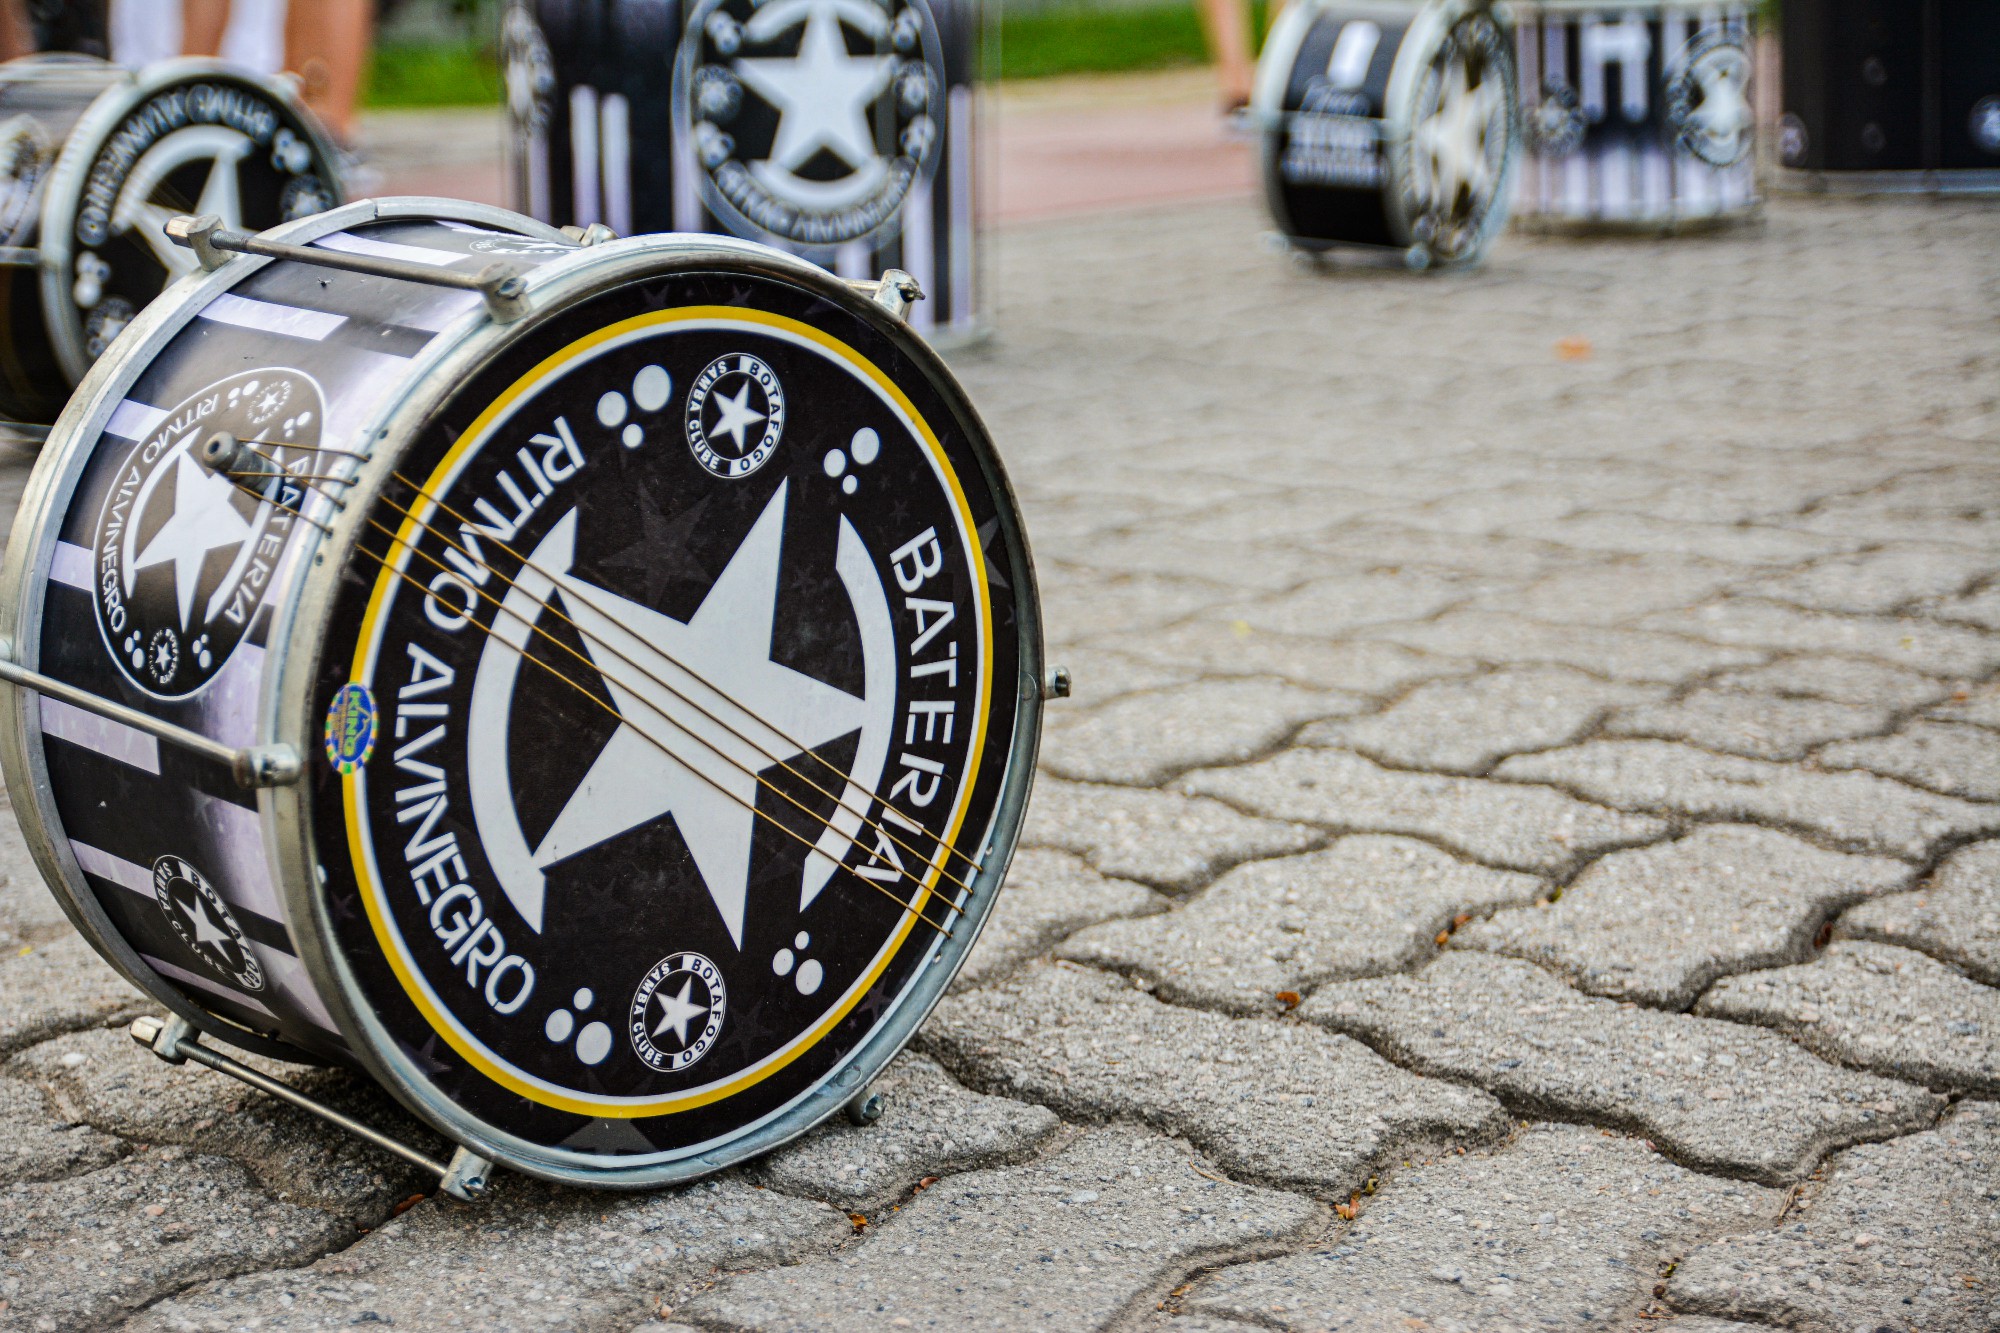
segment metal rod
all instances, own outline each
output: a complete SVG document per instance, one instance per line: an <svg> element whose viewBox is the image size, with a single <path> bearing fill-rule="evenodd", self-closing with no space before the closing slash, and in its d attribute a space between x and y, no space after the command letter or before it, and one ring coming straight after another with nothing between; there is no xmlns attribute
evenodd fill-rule
<svg viewBox="0 0 2000 1333"><path fill-rule="evenodd" d="M242 786L257 787L290 785L300 778L301 764L290 746L276 745L240 749L19 665L8 659L0 648L0 680L27 689L148 734L228 767Z"/></svg>
<svg viewBox="0 0 2000 1333"><path fill-rule="evenodd" d="M510 321L524 312L520 299L525 285L516 269L496 262L474 275L411 262L273 241L251 233L227 230L215 214L177 216L167 222L163 231L174 242L194 250L206 269L220 266L223 251L280 259L392 279L480 293L497 320Z"/></svg>
<svg viewBox="0 0 2000 1333"><path fill-rule="evenodd" d="M447 1165L356 1119L322 1103L288 1085L201 1044L199 1034L183 1018L164 1021L150 1015L134 1020L129 1030L132 1038L172 1064L191 1060L286 1101L443 1179L450 1173Z"/></svg>
<svg viewBox="0 0 2000 1333"><path fill-rule="evenodd" d="M0 246L0 267L38 267L40 260L40 251L32 247Z"/></svg>

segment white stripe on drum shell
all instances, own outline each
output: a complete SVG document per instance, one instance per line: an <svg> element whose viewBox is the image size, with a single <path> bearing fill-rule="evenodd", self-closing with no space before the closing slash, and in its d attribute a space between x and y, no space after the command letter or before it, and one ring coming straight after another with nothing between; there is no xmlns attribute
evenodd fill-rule
<svg viewBox="0 0 2000 1333"><path fill-rule="evenodd" d="M76 544L58 540L55 545L49 575L51 582L88 591L94 588L93 572L94 562L91 550Z"/></svg>
<svg viewBox="0 0 2000 1333"><path fill-rule="evenodd" d="M140 957L147 965L167 979L215 995L224 997L235 1003L264 1015L275 1022L279 1021L276 1014L263 1004L248 994L207 977L189 971L159 958L141 953Z"/></svg>
<svg viewBox="0 0 2000 1333"><path fill-rule="evenodd" d="M697 176L697 166L689 135L672 134L669 150L672 171L671 188L674 229L684 232L702 231L702 206Z"/></svg>
<svg viewBox="0 0 2000 1333"><path fill-rule="evenodd" d="M272 921L287 924L288 918L277 890L271 881L262 825L258 811L197 791L195 805L201 828L209 837L210 856L215 862L200 868L219 889L227 885L226 900Z"/></svg>
<svg viewBox="0 0 2000 1333"><path fill-rule="evenodd" d="M86 872L157 902L150 869L87 844L72 840L70 844L80 867Z"/></svg>
<svg viewBox="0 0 2000 1333"><path fill-rule="evenodd" d="M571 221L577 226L586 227L600 220L599 189L598 101L596 90L586 85L572 87L570 98L570 126L572 169L572 190Z"/></svg>
<svg viewBox="0 0 2000 1333"><path fill-rule="evenodd" d="M143 439L168 415L166 410L131 399L125 399L115 408L103 429L105 433L136 441Z"/></svg>
<svg viewBox="0 0 2000 1333"><path fill-rule="evenodd" d="M901 267L913 277L928 299L916 303L909 313L910 324L921 331L929 329L934 323L938 295L935 281L933 181L919 180L911 189L903 206Z"/></svg>
<svg viewBox="0 0 2000 1333"><path fill-rule="evenodd" d="M866 240L855 240L840 244L835 250L833 268L837 276L850 280L867 280L880 276L871 271L872 249Z"/></svg>
<svg viewBox="0 0 2000 1333"><path fill-rule="evenodd" d="M337 1035L338 1029L331 1015L320 998L300 960L252 941L251 946L259 960L268 982L303 1017L314 1025Z"/></svg>
<svg viewBox="0 0 2000 1333"><path fill-rule="evenodd" d="M344 232L338 232L313 241L314 246L340 252L436 267L447 267L474 256L462 253L385 241Z"/></svg>
<svg viewBox="0 0 2000 1333"><path fill-rule="evenodd" d="M976 223L975 96L973 88L961 86L950 89L948 97L948 154L944 166L948 173L949 285L939 304L942 323L957 325L971 321L976 313L975 269Z"/></svg>
<svg viewBox="0 0 2000 1333"><path fill-rule="evenodd" d="M224 324L313 341L322 341L346 322L346 316L266 302L224 293L213 298L199 314L201 318Z"/></svg>
<svg viewBox="0 0 2000 1333"><path fill-rule="evenodd" d="M631 152L629 125L629 105L625 95L613 93L603 96L600 114L603 210L605 224L620 236L630 235L632 229Z"/></svg>
<svg viewBox="0 0 2000 1333"><path fill-rule="evenodd" d="M48 696L41 696L41 725L44 735L93 751L114 760L155 775L160 773L158 742L153 736L127 725L86 711Z"/></svg>

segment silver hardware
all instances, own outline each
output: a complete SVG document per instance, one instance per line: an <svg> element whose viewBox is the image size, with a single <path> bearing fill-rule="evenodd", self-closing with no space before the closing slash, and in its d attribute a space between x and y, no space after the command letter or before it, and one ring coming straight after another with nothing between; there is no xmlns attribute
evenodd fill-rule
<svg viewBox="0 0 2000 1333"><path fill-rule="evenodd" d="M1042 695L1043 699L1065 699L1071 696L1072 680L1070 671L1064 666L1056 665L1048 668L1044 682Z"/></svg>
<svg viewBox="0 0 2000 1333"><path fill-rule="evenodd" d="M268 240L261 236L223 229L219 218L211 214L196 217L183 215L172 218L165 224L165 234L174 242L194 249L204 268L213 270L226 261L226 252L281 259L427 285L480 292L496 322L509 322L524 313L525 282L515 270L504 264L493 264L474 276L415 263Z"/></svg>
<svg viewBox="0 0 2000 1333"><path fill-rule="evenodd" d="M865 1087L845 1104L845 1114L850 1123L859 1127L869 1126L879 1121L886 1107L885 1096Z"/></svg>
<svg viewBox="0 0 2000 1333"><path fill-rule="evenodd" d="M40 262L40 250L30 247L0 246L0 267L38 267Z"/></svg>
<svg viewBox="0 0 2000 1333"><path fill-rule="evenodd" d="M909 308L925 297L918 281L905 271L893 268L884 271L880 278L874 281L852 280L847 285L882 307L898 319L906 319Z"/></svg>
<svg viewBox="0 0 2000 1333"><path fill-rule="evenodd" d="M493 1162L460 1145L441 1174L440 1190L449 1196L467 1203L475 1202L486 1194Z"/></svg>
<svg viewBox="0 0 2000 1333"><path fill-rule="evenodd" d="M0 641L0 680L33 691L109 719L205 757L229 768L241 785L248 787L284 786L297 782L303 769L297 753L289 745L271 745L240 749L23 667L11 661L12 642Z"/></svg>
<svg viewBox="0 0 2000 1333"><path fill-rule="evenodd" d="M132 1021L128 1031L134 1040L168 1063L177 1065L191 1060L290 1103L441 1178L441 1190L467 1202L484 1192L488 1164L460 1148L448 1166L412 1147L306 1095L295 1088L201 1044L199 1031L183 1017L164 1020L154 1016L143 1016ZM474 1171L466 1164L478 1164Z"/></svg>
<svg viewBox="0 0 2000 1333"><path fill-rule="evenodd" d="M586 248L618 239L617 232L602 223L593 223L586 227L581 227L570 225L559 228L563 234L581 247Z"/></svg>

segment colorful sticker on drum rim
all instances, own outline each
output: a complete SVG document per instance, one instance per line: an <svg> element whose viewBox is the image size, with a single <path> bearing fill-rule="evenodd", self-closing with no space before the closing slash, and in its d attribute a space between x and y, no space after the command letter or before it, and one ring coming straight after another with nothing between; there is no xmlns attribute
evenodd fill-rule
<svg viewBox="0 0 2000 1333"><path fill-rule="evenodd" d="M986 733L996 702L991 591L977 524L955 468L929 422L878 365L812 323L745 306L712 304L652 311L599 326L504 386L458 439L412 471L393 572L379 572L358 620L349 678L370 683L396 740L393 759L346 776L344 830L371 939L347 938L347 954L394 986L425 1029L400 1037L412 1049L430 1032L493 1085L495 1114L525 1105L612 1122L687 1115L743 1095L787 1102L823 1073L815 1047L839 1028L843 1051L890 1007L940 940L934 928L972 871L967 812L995 795ZM774 442L767 407L781 393L792 415ZM704 452L718 449L763 466L716 470ZM709 376L695 422L688 403Z"/></svg>
<svg viewBox="0 0 2000 1333"><path fill-rule="evenodd" d="M367 763L375 747L377 710L373 694L365 685L351 683L340 688L327 712L324 734L324 747L329 763L342 775L350 774Z"/></svg>
<svg viewBox="0 0 2000 1333"><path fill-rule="evenodd" d="M99 512L93 538L93 599L103 644L126 681L156 700L179 700L200 692L217 676L249 633L309 493L304 477L314 473L325 410L322 390L316 378L295 368L274 366L241 372L210 384L164 413L121 463ZM251 443L277 471L266 480L219 473L200 460L198 446L220 430Z"/></svg>

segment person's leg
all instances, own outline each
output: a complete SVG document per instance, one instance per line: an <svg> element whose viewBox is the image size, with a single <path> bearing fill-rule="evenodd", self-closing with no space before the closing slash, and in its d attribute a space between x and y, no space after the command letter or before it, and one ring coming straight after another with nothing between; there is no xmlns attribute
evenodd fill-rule
<svg viewBox="0 0 2000 1333"><path fill-rule="evenodd" d="M35 53L34 37L25 12L25 0L0 0L0 60L10 60Z"/></svg>
<svg viewBox="0 0 2000 1333"><path fill-rule="evenodd" d="M1203 0L1201 6L1211 50L1215 59L1224 106L1232 109L1247 103L1252 88L1251 27L1248 0Z"/></svg>
<svg viewBox="0 0 2000 1333"><path fill-rule="evenodd" d="M229 19L230 0L182 0L182 55L213 57L219 54Z"/></svg>
<svg viewBox="0 0 2000 1333"><path fill-rule="evenodd" d="M286 22L287 67L301 75L303 99L342 143L351 142L355 109L371 34L374 0L290 0Z"/></svg>

